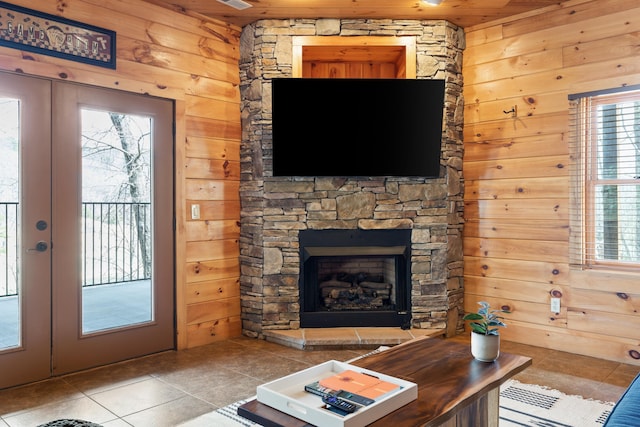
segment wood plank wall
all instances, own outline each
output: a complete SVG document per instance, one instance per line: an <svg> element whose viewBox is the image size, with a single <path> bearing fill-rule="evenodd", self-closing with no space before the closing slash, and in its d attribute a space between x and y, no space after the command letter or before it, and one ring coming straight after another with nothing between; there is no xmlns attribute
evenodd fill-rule
<svg viewBox="0 0 640 427"><path fill-rule="evenodd" d="M636 0L580 0L510 19L467 29L467 48L464 54L465 110L465 310L473 310L480 299L513 308L504 339L637 364L628 352L638 347L640 321L633 305L640 295L640 281L636 275L586 274L568 270L568 147L566 139L568 125L567 94L640 83L640 70L637 65L640 10ZM176 99L176 213L177 323L179 348L197 346L240 334L238 239L239 233L239 144L241 136L238 81L239 28L195 16L188 16L136 0L68 0L64 2L11 0L15 4L117 31L117 70L110 70L46 56L0 47L0 69ZM563 308L558 316L550 312L549 299L552 291L561 292ZM200 203L201 220L190 220L191 203ZM517 106L517 118L502 112ZM618 291L630 295L626 301L617 297Z"/></svg>
<svg viewBox="0 0 640 427"><path fill-rule="evenodd" d="M496 306L509 306L514 312L508 316L508 328L502 332L503 339L639 365L640 315L636 306L640 301L640 275L571 271L568 263L569 245L568 94L640 84L640 4L635 0L579 0L505 20L466 29L467 47L464 53L465 141L464 174L466 187L464 244L465 266L465 311L475 311L478 301L485 300ZM551 293L561 296L561 313L550 312ZM517 115L508 112L514 107Z"/></svg>
<svg viewBox="0 0 640 427"><path fill-rule="evenodd" d="M11 0L13 4L116 31L117 35L117 70L111 70L47 56L0 47L0 70L10 71L168 98L176 101L176 254L177 338L178 348L194 347L241 334L239 290L239 148L241 135L239 81L239 48L240 28L194 15L189 16L136 0L37 0ZM200 204L201 220L191 220L190 212L192 203Z"/></svg>

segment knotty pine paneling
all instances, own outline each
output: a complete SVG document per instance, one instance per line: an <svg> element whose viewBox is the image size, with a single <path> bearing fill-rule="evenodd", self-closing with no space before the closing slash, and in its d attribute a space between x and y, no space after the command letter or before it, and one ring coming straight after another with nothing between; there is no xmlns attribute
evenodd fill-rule
<svg viewBox="0 0 640 427"><path fill-rule="evenodd" d="M513 117L512 124L515 127L518 123L517 117L525 117L534 115L555 114L566 111L568 101L564 93L537 94L528 92L526 95L506 97L496 100L489 99L481 101L477 99L465 106L465 114L470 115L470 119L482 122L494 120L502 120L507 117L512 117L512 109L516 109L516 117ZM478 108L481 104L482 108Z"/></svg>
<svg viewBox="0 0 640 427"><path fill-rule="evenodd" d="M188 304L201 303L222 299L220 298L240 298L239 283L239 279L231 277L232 278L227 278L193 283L187 284L186 300Z"/></svg>
<svg viewBox="0 0 640 427"><path fill-rule="evenodd" d="M303 62L303 73L304 77L323 78L395 78L397 74L396 65L392 63L366 62L315 62Z"/></svg>
<svg viewBox="0 0 640 427"><path fill-rule="evenodd" d="M606 272L576 270L568 264L569 240L569 199L568 94L640 84L638 36L640 29L640 4L632 0L571 1L560 6L466 29L467 46L463 66L465 109L464 141L465 215L464 241L465 267L465 310L476 310L478 301L486 300L497 306L510 306L514 311L508 315L509 326L502 333L503 339L638 365L640 315L634 307L640 295L640 271ZM550 313L551 295L561 297L561 313ZM515 106L518 114L504 113Z"/></svg>
<svg viewBox="0 0 640 427"><path fill-rule="evenodd" d="M185 153L188 158L209 159L216 159L234 161L239 162L240 158L239 153L239 142L236 140L230 140L215 138L191 136L187 138L185 145Z"/></svg>
<svg viewBox="0 0 640 427"><path fill-rule="evenodd" d="M191 262L204 260L223 259L228 258L231 256L239 256L239 248L238 239L229 239L225 240L215 240L195 241L187 242L186 253L186 261Z"/></svg>
<svg viewBox="0 0 640 427"><path fill-rule="evenodd" d="M236 123L227 121L221 118L214 119L192 116L188 116L185 118L186 122L186 126L190 131L190 135L201 137L208 137L226 139L230 139L239 141L241 136L241 126L240 122ZM238 118L239 116L239 109L238 111Z"/></svg>
<svg viewBox="0 0 640 427"><path fill-rule="evenodd" d="M481 277L518 280L548 284L561 285L565 285L569 284L569 270L568 265L560 262L547 262L516 259L509 259L494 257L490 258L488 257L465 255L465 276L477 276Z"/></svg>
<svg viewBox="0 0 640 427"><path fill-rule="evenodd" d="M223 318L240 317L240 298L234 298L232 299L216 299L209 301L200 303L190 304L188 308L187 321L187 325L196 325L201 323L215 321L219 318Z"/></svg>
<svg viewBox="0 0 640 427"><path fill-rule="evenodd" d="M500 305L502 301L507 301L511 306L513 302L519 302L523 301L541 304L548 310L549 296L552 293L556 294L559 292L564 296L569 296L573 290L568 285L552 284L544 284L537 281L528 281L524 279L504 279L492 277L470 276L465 280L465 294L474 295L486 295L489 291ZM474 303L477 308L477 302L468 297L470 305L469 308L473 308Z"/></svg>
<svg viewBox="0 0 640 427"><path fill-rule="evenodd" d="M507 119L496 120L485 122L465 124L464 135L465 141L473 141L477 142L526 136L532 136L550 134L567 133L568 129L568 113L561 114L547 114L543 116L529 115L531 116L520 116L516 118L503 114ZM504 106L504 110L510 110L513 104L509 99Z"/></svg>
<svg viewBox="0 0 640 427"><path fill-rule="evenodd" d="M558 156L549 156L540 157L533 157L500 159L481 161L476 162L470 161L465 164L465 179L474 180L507 179L519 178L554 177L567 177L569 173L568 167L569 157L564 155ZM521 186L523 187L527 179L523 179Z"/></svg>
<svg viewBox="0 0 640 427"><path fill-rule="evenodd" d="M614 311L619 314L633 316L637 313L638 307L640 300L640 294L629 294L606 290L597 290L573 288L569 296L569 306L573 306L592 311L606 312L610 312ZM638 323L636 318L634 322Z"/></svg>
<svg viewBox="0 0 640 427"><path fill-rule="evenodd" d="M239 181L230 181L218 179L217 180L201 179L189 179L185 181L186 193L192 200L204 201L219 200L239 200Z"/></svg>
<svg viewBox="0 0 640 427"><path fill-rule="evenodd" d="M185 95L186 108L190 111L190 115L204 118L217 119L223 117L231 116L238 113L238 104L224 100L211 99L200 96Z"/></svg>
<svg viewBox="0 0 640 427"><path fill-rule="evenodd" d="M637 32L620 37L614 37L582 43L578 43L563 48L563 56L565 66L577 66L594 62L594 60L611 60L628 58L630 56L637 56L640 52L639 42L640 36Z"/></svg>
<svg viewBox="0 0 640 427"><path fill-rule="evenodd" d="M117 34L117 67L113 70L38 54L0 47L0 70L27 74L172 99L176 101L176 146L175 151L176 203L176 312L178 349L210 343L240 334L238 241L239 237L239 147L241 138L239 80L239 50L240 28L221 22L179 13L138 0L68 0L64 2L21 0L11 0L13 4L112 30ZM189 214L193 200L201 205L201 220L192 220Z"/></svg>
<svg viewBox="0 0 640 427"><path fill-rule="evenodd" d="M215 180L226 179L240 180L240 167L239 162L219 159L188 158L185 165L185 178L203 178Z"/></svg>
<svg viewBox="0 0 640 427"><path fill-rule="evenodd" d="M465 218L474 219L499 219L521 221L525 223L529 220L552 220L561 221L568 224L569 209L568 208L568 199L513 199L491 200L479 200L465 199L464 205L465 213Z"/></svg>
<svg viewBox="0 0 640 427"><path fill-rule="evenodd" d="M240 200L212 201L201 201L203 200L193 201L187 200L187 212L191 212L191 206L196 202L200 207L200 219L196 220L188 219L185 224L187 240L199 240L228 238L237 235L233 233L239 233L239 227L238 220L234 218L240 208Z"/></svg>
<svg viewBox="0 0 640 427"><path fill-rule="evenodd" d="M630 271L626 272L616 272L593 270L595 271L575 270L571 270L570 274L573 287L579 289L588 289L614 292L623 297L629 293L636 294L640 294L640 284L637 277L637 272Z"/></svg>
<svg viewBox="0 0 640 427"><path fill-rule="evenodd" d="M508 327L500 331L503 339L531 345L531 342L537 342L542 347L555 349L559 351L589 355L597 355L598 358L612 360L634 360L635 351L637 346L637 339L631 339L611 336L606 334L599 334L567 328L563 328L528 322L521 322L517 320L510 320Z"/></svg>
<svg viewBox="0 0 640 427"><path fill-rule="evenodd" d="M233 67L228 62L217 59L209 58L204 62L201 56L163 47L137 40L131 40L125 37L119 37L117 47L117 57L133 62L140 62L154 66L162 67L168 70L179 72L185 74L190 70L200 68L199 73L204 77L216 80L228 81L234 83L239 83L239 75L233 73Z"/></svg>
<svg viewBox="0 0 640 427"><path fill-rule="evenodd" d="M615 329L615 335L622 338L633 339L637 339L637 331L640 327L640 317L634 314L630 315L617 314L610 311L602 311L579 308L574 308L570 306L567 312L567 322L570 322L573 330L602 334L607 335L611 329Z"/></svg>
<svg viewBox="0 0 640 427"><path fill-rule="evenodd" d="M498 239L533 240L552 241L557 240L567 242L569 238L569 226L560 224L556 221L552 220L534 220L530 219L525 222L516 220L500 218L498 219L466 220L465 225L465 237L480 237Z"/></svg>
<svg viewBox="0 0 640 427"><path fill-rule="evenodd" d="M551 50L546 50L542 52L537 52L530 55L522 55L516 59L508 58L487 63L482 63L474 65L469 65L469 69L464 71L474 77L474 84L479 84L485 82L494 82L498 79L513 77L515 72L519 76L541 72L548 70L550 66L558 68L562 67L563 63L563 49L559 48Z"/></svg>
<svg viewBox="0 0 640 427"><path fill-rule="evenodd" d="M190 342L193 347L209 344L214 342L239 336L242 332L242 322L240 316L232 316L207 322L203 322L192 324L187 327L187 332L190 338Z"/></svg>
<svg viewBox="0 0 640 427"><path fill-rule="evenodd" d="M529 137L523 137L473 142L466 142L464 156L465 164L475 161L500 160L509 159L520 159L526 157L530 157L535 158L549 156L557 156L562 155L568 158L569 153L567 144L563 143L564 138L564 134L557 133L553 134L538 135Z"/></svg>
<svg viewBox="0 0 640 427"><path fill-rule="evenodd" d="M186 283L192 283L201 281L234 278L239 277L239 260L237 256L234 258L228 258L186 263Z"/></svg>
<svg viewBox="0 0 640 427"><path fill-rule="evenodd" d="M517 239L490 239L471 237L469 236L464 239L463 245L464 251L464 255L491 258L553 262L561 261L568 262L568 258L567 254L568 250L566 242Z"/></svg>
<svg viewBox="0 0 640 427"><path fill-rule="evenodd" d="M465 182L465 191L471 196L479 199L542 198L567 198L569 195L569 190L566 185L566 176L558 176L560 177L538 178L529 178L525 177L521 178L499 179L476 179Z"/></svg>
<svg viewBox="0 0 640 427"><path fill-rule="evenodd" d="M534 19L521 20L515 19L503 24L503 35L508 39L521 36L527 36L536 31L549 31L549 29L558 28L558 34L570 33L574 28L569 22L583 30L587 28L607 26L612 21L621 15L632 16L638 5L634 0L603 0L599 2L597 8L593 8L593 2L581 0L561 5L562 10L539 13ZM586 32L580 37L587 38L596 38L604 33L602 27L593 32ZM604 22L601 18L605 14L613 16ZM620 32L614 30L615 34Z"/></svg>
<svg viewBox="0 0 640 427"><path fill-rule="evenodd" d="M610 0L597 3L593 1L583 1L581 6L565 3L562 10L544 12L521 19L517 16L504 20L496 25L492 32L493 39L482 42L491 24L478 26L478 35L473 27L465 30L468 43L465 51L464 66L484 63L507 58L517 61L519 57L564 47L573 43L623 35L638 31L638 21L628 19L637 12L637 5L631 0ZM613 3L623 5L623 11L613 7L606 8ZM575 13L577 6L581 8L581 13ZM467 59L467 53L471 53L472 57Z"/></svg>

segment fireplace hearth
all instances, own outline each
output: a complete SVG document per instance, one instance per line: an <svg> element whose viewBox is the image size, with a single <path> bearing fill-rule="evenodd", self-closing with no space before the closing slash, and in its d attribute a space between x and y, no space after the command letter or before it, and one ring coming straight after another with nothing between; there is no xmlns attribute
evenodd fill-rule
<svg viewBox="0 0 640 427"><path fill-rule="evenodd" d="M299 287L301 306L300 319L302 327L389 326L410 327L410 290L411 230L304 230L299 233L301 270Z"/></svg>

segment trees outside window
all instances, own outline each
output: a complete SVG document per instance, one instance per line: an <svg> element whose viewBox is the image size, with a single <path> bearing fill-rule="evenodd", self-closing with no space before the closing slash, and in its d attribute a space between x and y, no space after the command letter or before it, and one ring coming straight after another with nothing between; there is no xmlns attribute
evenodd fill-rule
<svg viewBox="0 0 640 427"><path fill-rule="evenodd" d="M151 218L150 213L151 191L151 136L152 118L104 111L82 109L82 122L83 206L85 210L84 256L85 284L89 285L147 279L151 276Z"/></svg>
<svg viewBox="0 0 640 427"><path fill-rule="evenodd" d="M577 96L572 101L572 158L574 162L572 172L572 263L585 267L632 268L640 267L640 90L627 90L622 92Z"/></svg>

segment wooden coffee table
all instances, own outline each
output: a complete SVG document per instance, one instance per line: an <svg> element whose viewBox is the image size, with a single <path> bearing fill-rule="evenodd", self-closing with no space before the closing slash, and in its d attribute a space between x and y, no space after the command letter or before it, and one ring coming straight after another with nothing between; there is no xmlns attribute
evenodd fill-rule
<svg viewBox="0 0 640 427"><path fill-rule="evenodd" d="M502 352L496 361L489 363L477 361L471 356L469 345L438 338L423 337L415 339L381 352L349 363L368 369L416 383L418 387L418 398L410 403L392 412L369 425L379 427L413 427L418 426L431 427L436 426L453 427L457 426L498 427L500 385L532 364L531 358ZM303 427L311 425L255 400L238 407L238 415L268 427Z"/></svg>

